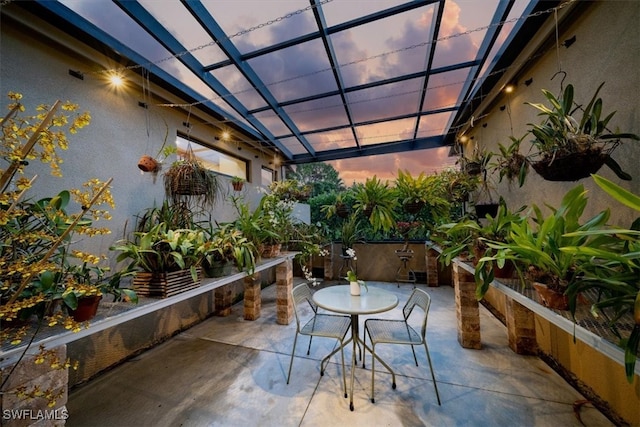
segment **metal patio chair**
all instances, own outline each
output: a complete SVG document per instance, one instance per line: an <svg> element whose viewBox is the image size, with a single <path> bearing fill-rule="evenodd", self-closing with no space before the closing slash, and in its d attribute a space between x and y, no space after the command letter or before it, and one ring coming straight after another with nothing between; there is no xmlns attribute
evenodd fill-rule
<svg viewBox="0 0 640 427"><path fill-rule="evenodd" d="M310 289L308 284L304 283L295 287L292 291L293 301L293 305L296 321L296 331L291 358L287 380L287 385L289 383L298 335L306 335L310 336L307 354L309 356L312 338L316 336L336 339L340 345L339 349L335 350L323 359L321 363L321 375L324 375L324 371L331 356L340 350L342 359L342 369L344 398L348 397L346 390L346 381L344 357L344 349L346 335L351 325L351 318L347 316L318 313L318 306L313 302ZM309 305L315 314L302 325L303 320L299 311L305 300Z"/></svg>
<svg viewBox="0 0 640 427"><path fill-rule="evenodd" d="M392 389L396 388L395 374L391 368L381 359L376 355L375 350L377 344L391 344L410 345L412 350L416 366L418 366L414 345L423 344L425 349L436 394L439 406L441 403L426 339L427 320L431 299L428 293L418 288L414 288L412 293L403 308L403 320L395 320L370 318L365 321L365 353L367 348L366 341L368 335L371 341L372 364L371 397L371 402L375 404L374 393L375 364L376 358L392 373ZM410 326L407 321L413 310L417 305L423 312L423 319L420 333Z"/></svg>

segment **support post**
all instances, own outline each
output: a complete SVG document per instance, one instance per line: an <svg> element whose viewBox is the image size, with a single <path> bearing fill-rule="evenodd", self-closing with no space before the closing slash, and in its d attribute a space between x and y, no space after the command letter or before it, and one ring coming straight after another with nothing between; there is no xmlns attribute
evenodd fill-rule
<svg viewBox="0 0 640 427"><path fill-rule="evenodd" d="M261 276L260 271L251 275L249 275L244 278L244 320L257 320L261 314Z"/></svg>
<svg viewBox="0 0 640 427"><path fill-rule="evenodd" d="M276 323L283 325L288 325L293 319L293 304L291 292L293 287L293 260L288 258L276 267Z"/></svg>
<svg viewBox="0 0 640 427"><path fill-rule="evenodd" d="M456 263L453 263L453 273L457 323L458 335L458 341L463 348L476 349L481 349L479 305L475 295L476 283L473 275Z"/></svg>
<svg viewBox="0 0 640 427"><path fill-rule="evenodd" d="M515 353L525 355L532 355L537 354L537 344L535 326L535 316L533 312L518 302L507 296L506 299L506 321L508 333L508 338L509 346Z"/></svg>

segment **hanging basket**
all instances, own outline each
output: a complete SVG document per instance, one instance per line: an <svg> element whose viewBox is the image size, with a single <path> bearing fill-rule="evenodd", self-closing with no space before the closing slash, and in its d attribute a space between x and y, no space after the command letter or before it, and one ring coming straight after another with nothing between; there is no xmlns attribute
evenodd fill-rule
<svg viewBox="0 0 640 427"><path fill-rule="evenodd" d="M477 162L466 162L464 166L464 170L468 175L477 176L475 175L480 175L482 171L482 167L481 163Z"/></svg>
<svg viewBox="0 0 640 427"><path fill-rule="evenodd" d="M144 172L153 172L158 170L159 169L159 165L157 161L152 157L148 155L144 155L139 159L138 164L139 169L143 171Z"/></svg>
<svg viewBox="0 0 640 427"><path fill-rule="evenodd" d="M586 178L595 173L603 166L609 156L609 150L605 150L599 146L595 146L581 152L563 154L558 152L554 156L550 155L544 155L538 160L529 162L536 172L546 180L551 181L575 181Z"/></svg>
<svg viewBox="0 0 640 427"><path fill-rule="evenodd" d="M171 193L178 195L204 195L207 191L204 177L197 170L193 170L191 165L186 164L175 167L184 167L184 172L178 172L182 177L180 180L176 179L171 182Z"/></svg>

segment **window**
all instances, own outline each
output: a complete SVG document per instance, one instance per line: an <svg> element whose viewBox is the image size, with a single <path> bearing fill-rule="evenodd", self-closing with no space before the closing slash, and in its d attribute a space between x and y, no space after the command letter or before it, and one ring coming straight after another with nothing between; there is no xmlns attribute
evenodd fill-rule
<svg viewBox="0 0 640 427"><path fill-rule="evenodd" d="M274 171L271 169L263 166L261 170L261 185L265 187L268 187L274 180Z"/></svg>
<svg viewBox="0 0 640 427"><path fill-rule="evenodd" d="M237 176L242 178L248 181L247 171L248 169L248 162L242 159L203 145L197 142L178 135L176 141L179 156L184 157L190 145L193 152L196 157L202 164L205 168L230 177Z"/></svg>

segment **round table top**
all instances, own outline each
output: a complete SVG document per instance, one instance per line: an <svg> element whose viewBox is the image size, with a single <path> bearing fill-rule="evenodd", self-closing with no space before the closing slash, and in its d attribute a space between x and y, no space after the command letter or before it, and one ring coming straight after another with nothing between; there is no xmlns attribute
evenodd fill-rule
<svg viewBox="0 0 640 427"><path fill-rule="evenodd" d="M366 288L362 287L360 296L351 296L349 285L342 285L338 286L330 286L316 291L313 295L313 301L320 307L324 309L339 313L356 315L361 314L371 314L378 313L390 310L394 308L398 305L398 297L391 292L378 288L372 287Z"/></svg>

